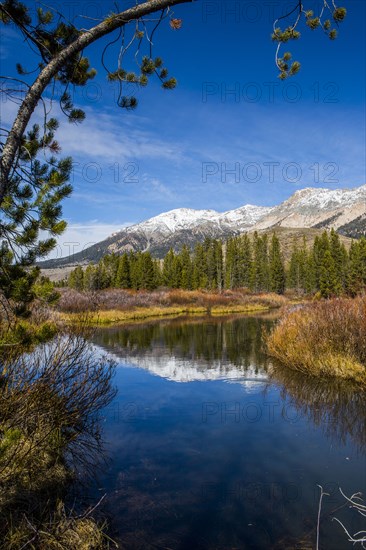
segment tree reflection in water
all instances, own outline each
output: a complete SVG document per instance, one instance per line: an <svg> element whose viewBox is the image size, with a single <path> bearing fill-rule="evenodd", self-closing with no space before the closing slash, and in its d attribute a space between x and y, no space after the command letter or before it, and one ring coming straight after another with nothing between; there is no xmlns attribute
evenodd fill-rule
<svg viewBox="0 0 366 550"><path fill-rule="evenodd" d="M268 370L270 384L274 383L279 387L281 396L284 400L287 399L296 409L299 415L306 417L317 426L321 428L325 436L335 439L344 445L349 438L360 452L364 452L366 448L366 409L365 404L366 392L355 383L334 378L315 378L289 369L278 364L272 364Z"/></svg>

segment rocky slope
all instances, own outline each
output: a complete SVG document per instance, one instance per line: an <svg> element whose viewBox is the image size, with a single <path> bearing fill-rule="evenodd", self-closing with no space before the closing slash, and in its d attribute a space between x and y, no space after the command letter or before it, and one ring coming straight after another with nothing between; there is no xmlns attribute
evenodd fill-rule
<svg viewBox="0 0 366 550"><path fill-rule="evenodd" d="M357 237L366 232L366 185L353 189L335 190L308 188L297 191L290 198L271 210L271 212L256 224L256 229L264 229L276 227L300 228L298 227L326 229L334 228L339 232L350 237Z"/></svg>

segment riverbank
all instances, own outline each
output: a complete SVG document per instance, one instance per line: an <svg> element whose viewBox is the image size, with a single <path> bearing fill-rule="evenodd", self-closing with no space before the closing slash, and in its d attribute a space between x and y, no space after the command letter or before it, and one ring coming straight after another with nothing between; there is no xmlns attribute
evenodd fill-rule
<svg viewBox="0 0 366 550"><path fill-rule="evenodd" d="M79 319L81 314L85 314L90 325L102 325L121 324L150 319L171 318L183 316L217 316L244 313L242 314L258 313L280 308L289 304L289 299L275 294L248 294L245 290L216 292L171 290L162 290L153 292L116 290L103 291L96 293L79 292L68 289L62 292L60 301L57 311L59 316L63 321L72 323Z"/></svg>
<svg viewBox="0 0 366 550"><path fill-rule="evenodd" d="M87 339L88 333L82 326L75 328L74 332L68 327L63 331L62 326L40 321L34 318L29 321L24 321L8 331L7 338L0 338L0 385L1 391L0 410L1 426L0 449L0 548L19 549L29 547L40 549L73 548L107 548L116 547L105 532L105 524L96 520L94 512L99 503L87 507L72 496L73 505L71 509L65 504L68 500L68 494L83 487L77 483L86 480L91 470L96 471L104 462L104 448L100 440L101 422L100 411L110 403L115 396L115 389L111 382L114 375L114 360L98 357L90 347Z"/></svg>
<svg viewBox="0 0 366 550"><path fill-rule="evenodd" d="M330 376L354 380L360 383L366 387L366 296L350 299L343 298L305 304L300 309L285 313L279 322L267 338L267 345L268 353L287 367L308 374L319 377L326 377Z"/></svg>

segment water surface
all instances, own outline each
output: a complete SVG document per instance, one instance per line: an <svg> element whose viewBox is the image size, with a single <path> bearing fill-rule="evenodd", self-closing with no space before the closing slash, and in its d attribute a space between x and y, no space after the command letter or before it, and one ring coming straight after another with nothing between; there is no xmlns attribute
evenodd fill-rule
<svg viewBox="0 0 366 550"><path fill-rule="evenodd" d="M316 526L320 484L331 495L324 498L321 528L321 548L336 550L352 547L338 524L331 519L335 516L342 520L352 532L361 530L363 517L346 508L338 489L340 485L347 495L365 490L366 416L364 394L348 384L315 380L279 367L274 368L262 348L262 334L275 322L265 316L227 319L173 320L131 327L102 329L93 338L95 344L114 355L118 362L116 379L119 394L105 413L105 433L110 461L99 479L98 492L107 494L105 510L109 517L113 535L127 549L222 549L315 548Z"/></svg>

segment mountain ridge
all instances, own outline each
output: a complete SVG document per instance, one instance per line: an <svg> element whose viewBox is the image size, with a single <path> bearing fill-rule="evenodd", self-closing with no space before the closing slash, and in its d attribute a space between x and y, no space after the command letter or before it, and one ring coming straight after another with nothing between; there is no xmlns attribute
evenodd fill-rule
<svg viewBox="0 0 366 550"><path fill-rule="evenodd" d="M40 262L41 268L52 268L87 263L99 260L104 255L112 252L119 254L133 250L149 251L156 257L163 257L170 248L177 250L184 244L190 247L207 237L224 239L249 231L260 231L280 228L305 228L328 229L333 228L346 237L358 238L366 233L366 184L356 188L339 189L315 188L309 187L298 190L277 206L258 206L249 204L221 213L214 210L198 210L186 208L179 208L159 214L140 223L126 227L80 252L68 257Z"/></svg>

